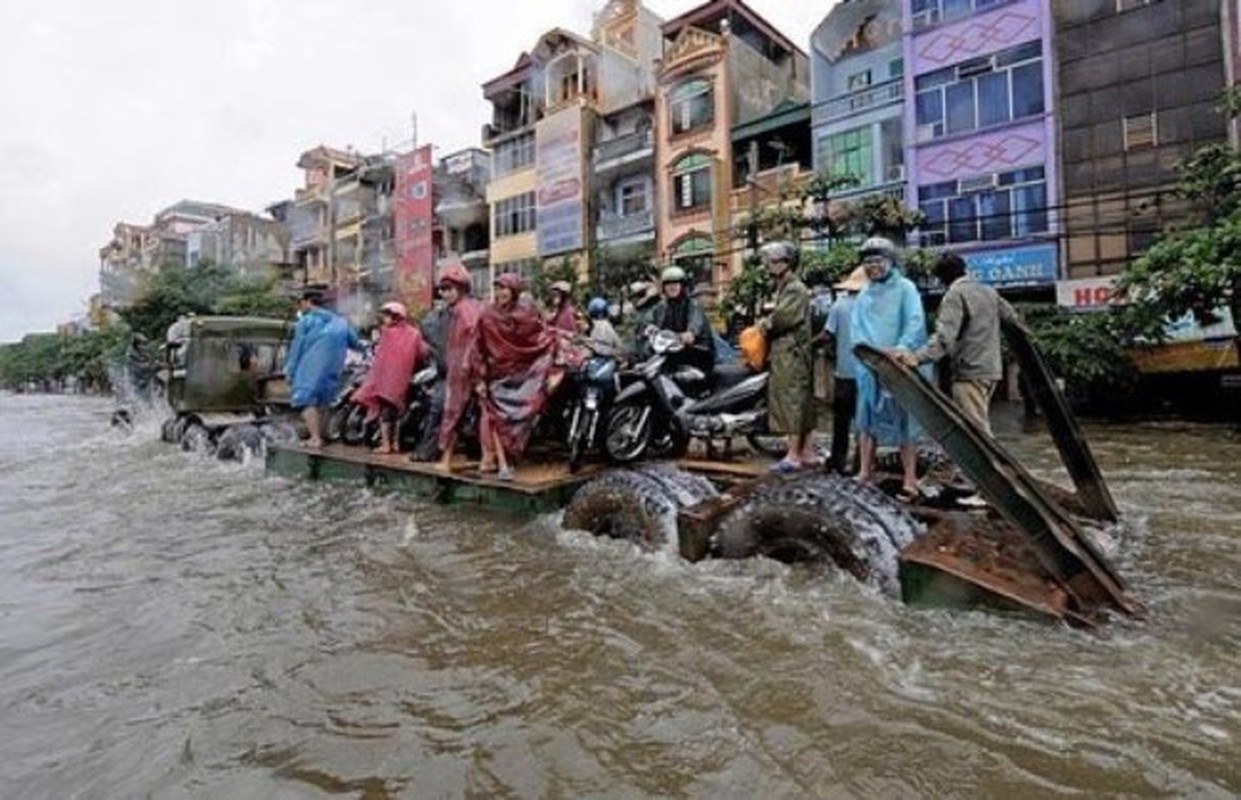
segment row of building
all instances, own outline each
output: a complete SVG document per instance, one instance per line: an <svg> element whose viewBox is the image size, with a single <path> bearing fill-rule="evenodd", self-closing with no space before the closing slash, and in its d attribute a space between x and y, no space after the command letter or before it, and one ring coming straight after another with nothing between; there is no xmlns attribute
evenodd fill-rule
<svg viewBox="0 0 1241 800"><path fill-rule="evenodd" d="M724 286L736 275L750 246L745 225L757 208L788 201L789 190L819 173L855 179L829 201L844 203L882 193L926 215L909 245L958 248L981 279L1013 291L1050 298L1057 283L1114 274L1185 213L1175 192L1176 164L1202 145L1229 139L1230 127L1216 105L1239 71L1238 0L840 0L801 47L740 0L710 0L671 20L663 20L637 0L610 0L598 11L589 37L554 27L481 89L492 110L478 146L436 159L432 146L370 156L321 146L300 156L305 186L262 216L186 202L158 214L151 226L120 225L100 256L104 297L157 260L206 258L248 269L275 263L293 280L328 283L362 298L396 294L417 305L429 302L435 267L449 257L464 260L482 293L498 271L530 274L552 261L573 264L586 282L617 263L680 263L702 280Z"/></svg>

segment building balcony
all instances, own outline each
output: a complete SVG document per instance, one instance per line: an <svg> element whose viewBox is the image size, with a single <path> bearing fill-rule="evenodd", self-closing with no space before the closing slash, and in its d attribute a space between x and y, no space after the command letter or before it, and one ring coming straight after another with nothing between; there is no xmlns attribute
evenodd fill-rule
<svg viewBox="0 0 1241 800"><path fill-rule="evenodd" d="M488 206L484 199L476 196L447 198L438 203L435 208L435 213L439 221L446 227L457 229L463 229L471 225L485 223L488 219Z"/></svg>
<svg viewBox="0 0 1241 800"><path fill-rule="evenodd" d="M310 230L294 232L291 236L290 243L291 250L303 250L326 245L327 241L327 233L325 228L318 228Z"/></svg>
<svg viewBox="0 0 1241 800"><path fill-rule="evenodd" d="M295 190L294 195L294 202L298 204L327 203L329 192L327 186L307 187Z"/></svg>
<svg viewBox="0 0 1241 800"><path fill-rule="evenodd" d="M436 268L440 269L451 263L459 261L468 268L473 268L489 265L490 250L485 248L457 254L453 252L444 254L436 259Z"/></svg>
<svg viewBox="0 0 1241 800"><path fill-rule="evenodd" d="M814 108L812 124L816 126L852 116L880 107L899 104L903 97L904 91L903 80L899 79L872 86L845 96L832 99Z"/></svg>
<svg viewBox="0 0 1241 800"><path fill-rule="evenodd" d="M638 162L654 157L654 137L652 131L646 130L628 134L596 144L593 155L594 166L596 173L601 173L619 168L626 164Z"/></svg>
<svg viewBox="0 0 1241 800"><path fill-rule="evenodd" d="M626 215L602 215L597 223L596 236L597 240L601 243L643 236L654 232L654 214L652 210Z"/></svg>

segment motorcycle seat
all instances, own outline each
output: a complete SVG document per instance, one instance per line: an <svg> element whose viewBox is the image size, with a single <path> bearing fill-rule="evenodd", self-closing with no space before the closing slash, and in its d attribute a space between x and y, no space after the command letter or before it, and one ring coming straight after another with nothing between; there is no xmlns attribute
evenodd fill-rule
<svg viewBox="0 0 1241 800"><path fill-rule="evenodd" d="M754 374L746 365L739 363L721 363L714 366L712 370L712 383L717 388L726 388L739 384Z"/></svg>

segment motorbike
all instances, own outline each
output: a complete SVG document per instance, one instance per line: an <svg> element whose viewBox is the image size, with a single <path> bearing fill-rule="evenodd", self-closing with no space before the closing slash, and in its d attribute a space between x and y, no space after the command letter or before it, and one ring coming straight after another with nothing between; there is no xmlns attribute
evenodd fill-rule
<svg viewBox="0 0 1241 800"><path fill-rule="evenodd" d="M633 369L632 378L615 398L606 422L605 452L616 463L631 463L647 456L658 458L678 458L685 454L692 439L703 440L712 452L716 441L722 440L728 443L736 436L744 436L753 450L775 457L785 454L784 439L770 435L768 427L767 396L768 372L754 373L742 364L716 364L709 373L691 364L677 362L676 355L686 349L679 334L664 329L650 334L649 345L653 355Z"/></svg>
<svg viewBox="0 0 1241 800"><path fill-rule="evenodd" d="M417 445L422 431L422 422L428 414L440 375L438 366L433 363L416 372L411 378L406 403L397 421L395 436L403 450ZM348 445L378 445L380 441L379 423L377 419L367 419L368 408L351 400L342 426L341 439Z"/></svg>
<svg viewBox="0 0 1241 800"><path fill-rule="evenodd" d="M571 376L570 399L566 437L569 456L569 467L571 472L577 472L587 454L599 451L610 406L620 387L618 363L615 355L596 345L589 346L589 353L582 364Z"/></svg>
<svg viewBox="0 0 1241 800"><path fill-rule="evenodd" d="M353 401L353 396L363 383L371 362L369 357L364 356L346 365L344 372L340 391L328 409L324 424L324 439L329 442L342 441L352 444L359 444L361 439L351 442L346 437L347 423L358 407ZM357 430L351 430L350 436L361 436Z"/></svg>

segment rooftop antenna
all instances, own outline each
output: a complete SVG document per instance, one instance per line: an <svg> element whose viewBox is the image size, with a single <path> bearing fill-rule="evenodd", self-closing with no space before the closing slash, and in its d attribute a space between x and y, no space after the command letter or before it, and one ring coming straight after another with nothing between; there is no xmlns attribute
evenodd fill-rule
<svg viewBox="0 0 1241 800"><path fill-rule="evenodd" d="M411 130L412 134L411 139L412 145L412 149L416 149L418 145L418 119L416 111L411 111Z"/></svg>

